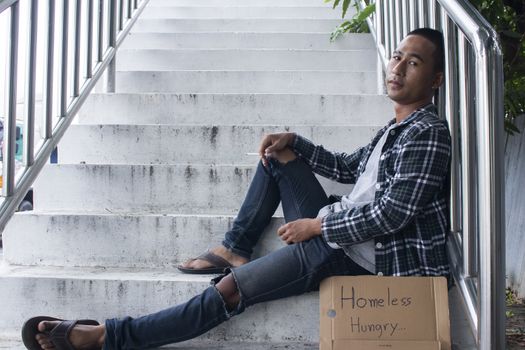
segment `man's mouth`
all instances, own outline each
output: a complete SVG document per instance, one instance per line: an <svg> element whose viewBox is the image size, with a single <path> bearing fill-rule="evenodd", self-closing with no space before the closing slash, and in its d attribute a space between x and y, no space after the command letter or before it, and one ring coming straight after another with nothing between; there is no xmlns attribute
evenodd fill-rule
<svg viewBox="0 0 525 350"><path fill-rule="evenodd" d="M387 83L388 84L392 85L394 87L401 87L404 85L399 81L395 80L391 79L392 80L388 80Z"/></svg>

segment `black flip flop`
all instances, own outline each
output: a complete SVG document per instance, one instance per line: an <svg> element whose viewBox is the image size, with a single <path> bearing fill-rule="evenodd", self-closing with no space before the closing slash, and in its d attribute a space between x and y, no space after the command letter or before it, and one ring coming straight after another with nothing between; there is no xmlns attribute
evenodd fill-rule
<svg viewBox="0 0 525 350"><path fill-rule="evenodd" d="M26 348L30 350L42 350L35 337L40 333L47 334L57 350L75 350L68 338L71 331L76 324L85 325L91 325L96 326L100 324L96 321L92 320L76 320L74 321L64 320L46 316L38 316L30 319L25 322L22 328L22 339ZM50 331L42 332L38 331L38 324L43 321L62 321Z"/></svg>
<svg viewBox="0 0 525 350"><path fill-rule="evenodd" d="M213 265L211 267L198 269L192 268L188 268L181 266L176 267L182 272L188 274L219 274L224 273L225 270L234 267L230 263L221 257L215 254L210 251L206 251L206 252L195 258L191 261L198 260L203 260L208 262Z"/></svg>

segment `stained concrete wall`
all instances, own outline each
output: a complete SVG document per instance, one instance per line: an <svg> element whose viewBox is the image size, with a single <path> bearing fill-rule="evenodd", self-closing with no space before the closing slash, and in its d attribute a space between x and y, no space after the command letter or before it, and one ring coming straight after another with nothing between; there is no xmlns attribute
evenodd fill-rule
<svg viewBox="0 0 525 350"><path fill-rule="evenodd" d="M525 115L517 118L516 124L522 133L511 136L507 134L505 148L505 201L506 223L506 270L508 285L519 292L520 297L525 297L525 193Z"/></svg>

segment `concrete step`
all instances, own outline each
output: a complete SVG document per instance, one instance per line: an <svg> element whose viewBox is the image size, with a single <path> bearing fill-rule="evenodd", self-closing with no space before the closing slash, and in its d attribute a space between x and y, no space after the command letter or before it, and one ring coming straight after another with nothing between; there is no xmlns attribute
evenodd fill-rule
<svg viewBox="0 0 525 350"><path fill-rule="evenodd" d="M64 318L89 318L96 319L100 322L107 318L130 316L134 317L158 311L178 304L203 291L209 284L211 276L199 276L181 275L175 270L152 270L130 269L33 267L17 267L4 264L0 269L0 300L2 300L2 317L0 317L0 328L5 336L10 334L14 339L19 333L20 327L26 319L38 315L52 315ZM252 306L243 314L233 318L228 322L196 339L196 341L243 342L247 345L251 342L293 342L317 343L319 334L319 313L318 292L305 295Z"/></svg>
<svg viewBox="0 0 525 350"><path fill-rule="evenodd" d="M132 29L132 33L145 32L170 33L178 33L185 32L189 33L208 32L252 32L255 30L260 33L270 32L305 33L330 33L343 21L339 19L295 19L291 18L273 19L250 19L246 18L242 19L201 19L197 18L193 19L144 19L140 18Z"/></svg>
<svg viewBox="0 0 525 350"><path fill-rule="evenodd" d="M320 6L314 7L290 6L259 6L255 7L247 6L241 6L237 7L229 6L147 6L140 17L144 19L185 18L183 19L204 18L229 18L261 18L265 19L280 18L336 19L341 19L341 9L334 10L328 5ZM351 18L355 12L355 8L349 8L347 17Z"/></svg>
<svg viewBox="0 0 525 350"><path fill-rule="evenodd" d="M196 215L152 214L136 215L100 213L93 214L79 213L33 211L16 213L3 233L5 261L14 265L115 267L126 268L160 268L173 269L181 263L200 254L210 248L220 244L224 238L224 234L233 225L234 215ZM277 236L276 231L284 222L283 217L275 217L264 233L254 253L253 258L262 256L285 245Z"/></svg>
<svg viewBox="0 0 525 350"><path fill-rule="evenodd" d="M57 211L81 211L119 213L148 213L236 214L244 198L255 169L253 165L100 165L79 164L75 165L47 165L34 185L34 202L36 210ZM351 185L338 184L322 178L321 182L328 193L346 193L351 190Z"/></svg>
<svg viewBox="0 0 525 350"><path fill-rule="evenodd" d="M344 50L375 49L371 34L352 34L330 43L328 33L257 33L219 32L197 33L135 33L131 32L122 44L121 49L241 49L301 49L324 50Z"/></svg>
<svg viewBox="0 0 525 350"><path fill-rule="evenodd" d="M25 320L36 315L52 315L64 318L87 318L98 319L100 323L106 318L144 315L178 304L199 293L207 287L210 277L182 275L175 271L165 270L88 268L29 267L12 266L2 263L0 267L0 298L3 302L2 313L0 320L0 348L11 349L20 349L20 328ZM317 347L319 329L318 292L257 305L217 328L196 339L168 347L175 349L238 349L265 349L312 350ZM466 311L455 286L449 293L449 307L451 311L451 334L453 350L476 350L477 346L466 322Z"/></svg>
<svg viewBox="0 0 525 350"><path fill-rule="evenodd" d="M214 6L229 7L293 7L291 6L300 7L316 7L323 6L322 1L318 0L248 0L250 1L242 0L197 0L199 1L191 0L150 0L147 7L158 7L181 6L206 7ZM330 6L329 4L324 6Z"/></svg>
<svg viewBox="0 0 525 350"><path fill-rule="evenodd" d="M197 161L201 163L240 164L253 164L259 157L246 153L258 151L259 142L265 134L287 131L295 132L306 137L316 143L322 144L329 150L350 152L368 143L380 128L371 126L237 126L186 126L164 125L72 125L61 141L59 148L59 163L115 164L161 164L192 163Z"/></svg>
<svg viewBox="0 0 525 350"><path fill-rule="evenodd" d="M175 70L308 70L331 71L375 72L377 56L374 50L349 50L343 51L267 49L121 49L117 55L117 70L126 70L166 71Z"/></svg>
<svg viewBox="0 0 525 350"><path fill-rule="evenodd" d="M162 349L195 350L246 350L247 345L246 342L216 341L190 341L163 347ZM318 350L320 346L316 343L293 342L281 343L251 342L249 345L250 350ZM8 337L2 338L0 334L0 349L15 350L27 350L18 336L14 339Z"/></svg>
<svg viewBox="0 0 525 350"><path fill-rule="evenodd" d="M167 93L282 93L307 94L373 94L377 92L377 80L375 75L368 72L304 71L204 71L199 71L121 71L117 72L117 86L120 93L162 92ZM359 83L348 83L353 81L359 81Z"/></svg>
<svg viewBox="0 0 525 350"><path fill-rule="evenodd" d="M261 94L172 94L166 93L122 94L92 94L86 101L79 114L78 122L93 124L195 124L226 125L297 124L314 125L318 124L335 125L383 125L389 119L394 117L392 103L386 96L372 95Z"/></svg>

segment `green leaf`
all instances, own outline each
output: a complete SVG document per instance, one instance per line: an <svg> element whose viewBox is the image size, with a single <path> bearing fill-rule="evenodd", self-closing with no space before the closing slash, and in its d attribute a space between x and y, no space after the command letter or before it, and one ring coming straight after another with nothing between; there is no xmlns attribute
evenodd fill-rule
<svg viewBox="0 0 525 350"><path fill-rule="evenodd" d="M375 3L373 4L367 5L363 10L359 12L357 19L359 21L364 21L375 12Z"/></svg>
<svg viewBox="0 0 525 350"><path fill-rule="evenodd" d="M335 7L337 7L340 1L341 0L335 0L333 5L333 9L335 9Z"/></svg>
<svg viewBox="0 0 525 350"><path fill-rule="evenodd" d="M346 15L348 8L350 4L350 0L344 0L343 3L343 10L342 17L343 19Z"/></svg>
<svg viewBox="0 0 525 350"><path fill-rule="evenodd" d="M332 42L334 41L344 33L349 31L351 24L351 22L349 21L345 21L335 28L332 32L330 36L330 41Z"/></svg>

